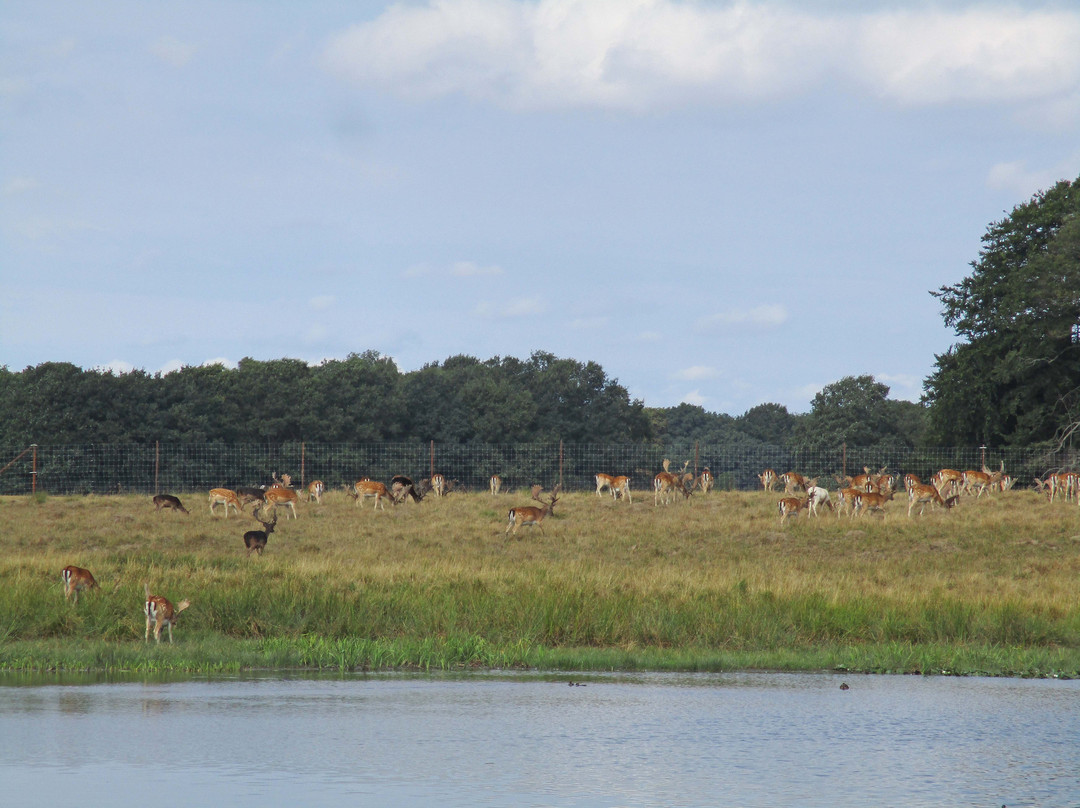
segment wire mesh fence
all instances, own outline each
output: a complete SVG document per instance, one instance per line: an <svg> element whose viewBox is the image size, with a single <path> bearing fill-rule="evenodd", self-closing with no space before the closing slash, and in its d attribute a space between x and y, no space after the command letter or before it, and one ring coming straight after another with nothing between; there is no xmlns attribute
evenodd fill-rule
<svg viewBox="0 0 1080 808"><path fill-rule="evenodd" d="M661 446L636 444L471 444L455 445L403 443L340 444L289 443L281 445L239 444L144 445L122 444L12 447L0 449L0 494L83 494L188 492L271 483L272 475L287 473L300 485L319 478L331 489L351 484L363 476L385 481L400 473L418 480L441 472L458 491L488 490L490 476L499 473L505 489L521 489L538 483L548 488L558 483L567 491L593 489L596 472L630 476L632 488L647 491L666 458L674 471L710 469L720 490L753 490L759 486L758 475L768 467L780 472L793 470L833 488L836 475L858 473L865 468L917 474L924 479L941 468L1006 470L1024 487L1047 472L1078 468L1077 452L1049 452L1044 449L967 447L951 448L868 448L843 446L827 451L762 445L748 447L690 443Z"/></svg>

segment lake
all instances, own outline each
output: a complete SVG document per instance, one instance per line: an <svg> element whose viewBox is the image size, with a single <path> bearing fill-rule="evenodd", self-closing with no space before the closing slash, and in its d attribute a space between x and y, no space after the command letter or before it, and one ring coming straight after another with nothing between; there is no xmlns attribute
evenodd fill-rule
<svg viewBox="0 0 1080 808"><path fill-rule="evenodd" d="M0 803L23 806L322 806L717 806L1080 806L1080 681L813 674L493 674L258 675L176 681L55 682L39 677L0 676Z"/></svg>

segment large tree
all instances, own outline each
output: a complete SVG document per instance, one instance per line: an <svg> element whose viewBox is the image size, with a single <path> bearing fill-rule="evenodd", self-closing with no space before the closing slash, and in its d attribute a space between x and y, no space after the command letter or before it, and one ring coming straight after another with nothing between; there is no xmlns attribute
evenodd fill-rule
<svg viewBox="0 0 1080 808"><path fill-rule="evenodd" d="M921 432L920 405L888 399L890 388L869 374L856 377L845 377L823 388L812 400L811 412L796 422L793 432L793 443L801 447L820 450L837 449L843 445L864 447L883 446L913 446L918 442Z"/></svg>
<svg viewBox="0 0 1080 808"><path fill-rule="evenodd" d="M978 260L971 263L973 272L962 281L933 293L942 302L944 320L962 340L937 358L935 372L925 381L925 399L930 406L931 439L942 444L1029 444L1053 439L1080 419L1080 178L1074 181L1061 181L1015 208L1009 216L987 228Z"/></svg>

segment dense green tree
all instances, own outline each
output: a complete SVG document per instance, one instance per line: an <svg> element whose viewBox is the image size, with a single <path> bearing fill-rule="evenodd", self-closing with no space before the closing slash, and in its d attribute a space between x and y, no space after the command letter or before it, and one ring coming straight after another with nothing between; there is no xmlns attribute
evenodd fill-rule
<svg viewBox="0 0 1080 808"><path fill-rule="evenodd" d="M734 444L748 441L748 437L736 428L734 418L726 414L706 412L703 407L684 402L674 407L663 409L662 432L659 436L660 442L667 444L684 443L721 444Z"/></svg>
<svg viewBox="0 0 1080 808"><path fill-rule="evenodd" d="M763 443L781 446L789 443L793 435L799 416L790 413L785 406L773 403L764 403L751 408L736 420L735 426L743 433Z"/></svg>
<svg viewBox="0 0 1080 808"><path fill-rule="evenodd" d="M846 377L822 389L813 399L810 413L798 421L793 434L793 440L798 446L816 450L836 449L845 443L851 446L914 445L914 437L907 419L911 416L909 409L887 399L890 387L877 381L870 374L856 377Z"/></svg>
<svg viewBox="0 0 1080 808"><path fill-rule="evenodd" d="M935 371L925 382L925 399L930 407L930 439L940 443L1026 444L1050 440L1080 419L1080 178L1074 181L1062 181L1015 208L1008 217L991 225L983 238L979 258L971 264L973 272L958 284L942 287L935 295L942 302L944 321L962 340L937 358Z"/></svg>

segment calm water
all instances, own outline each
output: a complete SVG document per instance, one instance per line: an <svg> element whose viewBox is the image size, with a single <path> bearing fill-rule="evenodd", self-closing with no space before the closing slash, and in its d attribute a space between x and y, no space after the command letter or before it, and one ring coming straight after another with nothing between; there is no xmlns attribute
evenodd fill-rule
<svg viewBox="0 0 1080 808"><path fill-rule="evenodd" d="M158 683L24 685L0 678L0 694L0 804L24 806L273 806L277 805L492 806L1080 806L1080 681L759 674L569 676L484 674L465 676L258 677Z"/></svg>

